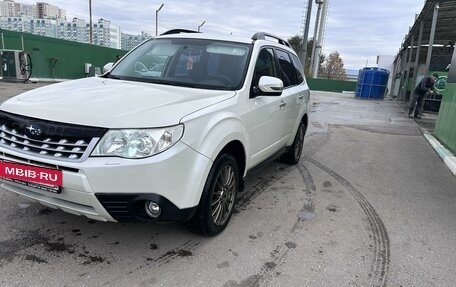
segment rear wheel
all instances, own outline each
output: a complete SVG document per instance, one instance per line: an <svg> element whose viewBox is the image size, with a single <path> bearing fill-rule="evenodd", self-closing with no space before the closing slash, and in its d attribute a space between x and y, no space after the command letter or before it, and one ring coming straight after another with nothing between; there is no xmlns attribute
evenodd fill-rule
<svg viewBox="0 0 456 287"><path fill-rule="evenodd" d="M239 174L237 162L230 154L221 154L215 161L208 176L196 214L189 223L192 231L208 236L213 236L223 231L227 225L232 215L237 194L239 187Z"/></svg>
<svg viewBox="0 0 456 287"><path fill-rule="evenodd" d="M296 133L294 141L292 145L288 151L284 154L280 158L282 162L289 164L296 164L299 162L302 152L306 129L304 122L300 122L300 124Z"/></svg>

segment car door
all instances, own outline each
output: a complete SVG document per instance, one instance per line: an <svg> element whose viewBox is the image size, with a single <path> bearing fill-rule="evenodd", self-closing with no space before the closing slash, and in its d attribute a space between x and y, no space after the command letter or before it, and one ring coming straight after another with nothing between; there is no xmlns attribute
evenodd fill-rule
<svg viewBox="0 0 456 287"><path fill-rule="evenodd" d="M249 142L250 166L254 166L260 163L270 157L279 150L284 144L281 140L282 136L283 122L281 119L282 100L282 96L268 96L262 95L258 88L258 83L261 76L266 76L277 77L277 68L273 48L264 48L259 51L254 70L250 91L250 97L249 101L251 112L246 115L244 119L249 132Z"/></svg>
<svg viewBox="0 0 456 287"><path fill-rule="evenodd" d="M288 142L289 138L294 136L294 129L298 121L299 113L302 104L305 97L305 91L300 84L303 80L303 76L297 70L293 61L293 54L281 49L276 49L276 53L278 64L278 76L284 83L284 89L282 93L282 108L280 112L279 119L282 123L281 138Z"/></svg>

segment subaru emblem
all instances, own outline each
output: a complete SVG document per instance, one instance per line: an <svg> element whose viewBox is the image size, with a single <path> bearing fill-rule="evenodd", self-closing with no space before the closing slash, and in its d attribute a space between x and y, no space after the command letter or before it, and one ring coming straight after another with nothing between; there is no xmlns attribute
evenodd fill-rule
<svg viewBox="0 0 456 287"><path fill-rule="evenodd" d="M42 127L36 124L30 124L25 126L25 135L32 138L39 138L43 135L43 131Z"/></svg>

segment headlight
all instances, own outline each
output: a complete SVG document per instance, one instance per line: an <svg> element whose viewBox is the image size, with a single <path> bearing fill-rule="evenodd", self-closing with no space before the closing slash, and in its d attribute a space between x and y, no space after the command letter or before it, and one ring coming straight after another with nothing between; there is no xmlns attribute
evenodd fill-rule
<svg viewBox="0 0 456 287"><path fill-rule="evenodd" d="M183 134L184 129L183 125L179 125L170 127L151 129L134 129L110 130L106 133L92 152L92 156L113 156L125 158L143 158L151 156L166 150L179 141Z"/></svg>

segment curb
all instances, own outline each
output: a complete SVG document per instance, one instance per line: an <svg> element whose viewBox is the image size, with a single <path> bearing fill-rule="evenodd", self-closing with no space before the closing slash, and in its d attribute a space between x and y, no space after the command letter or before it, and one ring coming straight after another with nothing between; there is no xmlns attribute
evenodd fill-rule
<svg viewBox="0 0 456 287"><path fill-rule="evenodd" d="M434 149L450 170L455 177L456 175L456 157L449 151L433 136L429 133L427 132L423 132L424 136Z"/></svg>

